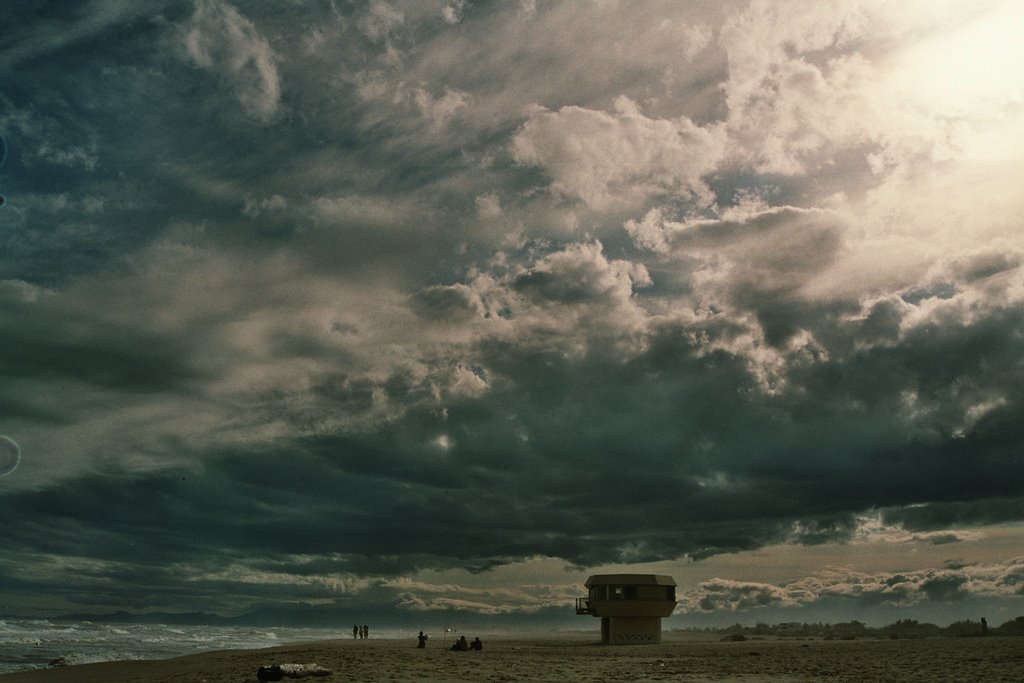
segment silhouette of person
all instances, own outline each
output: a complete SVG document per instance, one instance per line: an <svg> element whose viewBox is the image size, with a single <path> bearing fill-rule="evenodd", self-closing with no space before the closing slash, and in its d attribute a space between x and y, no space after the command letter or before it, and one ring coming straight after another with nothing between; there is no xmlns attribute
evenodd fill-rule
<svg viewBox="0 0 1024 683"><path fill-rule="evenodd" d="M360 630L358 625L354 625L353 628L353 639L357 639L360 633Z"/></svg>
<svg viewBox="0 0 1024 683"><path fill-rule="evenodd" d="M469 645L470 649L477 651L482 651L483 647L482 641L477 637L475 637L474 641Z"/></svg>
<svg viewBox="0 0 1024 683"><path fill-rule="evenodd" d="M368 639L368 625L364 624L362 628L363 636L364 639Z"/></svg>
<svg viewBox="0 0 1024 683"><path fill-rule="evenodd" d="M425 648L426 642L428 640L428 636L423 633L423 631L420 631L418 637L418 643L417 648Z"/></svg>
<svg viewBox="0 0 1024 683"><path fill-rule="evenodd" d="M463 635L449 648L453 651L469 651L469 644L464 635Z"/></svg>

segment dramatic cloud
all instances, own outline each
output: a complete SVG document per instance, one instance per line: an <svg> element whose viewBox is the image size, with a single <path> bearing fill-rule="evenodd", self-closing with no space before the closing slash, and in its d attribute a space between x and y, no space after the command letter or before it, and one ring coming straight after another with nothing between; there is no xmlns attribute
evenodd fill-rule
<svg viewBox="0 0 1024 683"><path fill-rule="evenodd" d="M542 110L532 114L512 141L513 156L518 162L539 165L553 177L552 188L566 196L579 199L596 209L639 200L653 194L680 194L704 204L710 201L710 192L701 178L716 166L723 152L723 140L718 130L700 128L684 117L674 121L650 119L644 116L634 102L623 96L614 101L615 114L565 106L557 112Z"/></svg>
<svg viewBox="0 0 1024 683"><path fill-rule="evenodd" d="M1014 32L1024 15L1014 2L793 2L481 3L450 0L271 5L172 0L137 9L99 0L77 8L15 9L0 43L0 130L11 150L0 179L8 203L0 211L0 432L19 445L19 467L0 480L1 540L0 582L11 611L42 616L73 609L204 609L230 613L292 605L407 618L428 613L552 620L567 611L583 577L596 571L661 571L679 576L683 618L713 620L715 614L885 615L908 606L948 619L982 607L1011 618L1020 601L1024 492L1024 345L1024 119L1020 116L1024 55Z"/></svg>
<svg viewBox="0 0 1024 683"><path fill-rule="evenodd" d="M948 603L974 598L1020 596L1019 584L1024 558L1017 557L1002 564L973 564L951 563L941 568L893 574L868 574L847 569L829 569L781 586L776 585L718 579L702 583L697 588L685 591L681 599L683 609L694 611L728 610L733 611L774 607L802 607L820 601L843 600L852 604L869 606L879 604L907 607L926 602Z"/></svg>
<svg viewBox="0 0 1024 683"><path fill-rule="evenodd" d="M238 100L248 112L261 119L268 119L276 113L279 105L281 87L274 54L269 44L252 23L230 5L216 0L203 0L198 3L190 25L186 30L183 41L188 57L198 66L218 73L235 93Z"/></svg>

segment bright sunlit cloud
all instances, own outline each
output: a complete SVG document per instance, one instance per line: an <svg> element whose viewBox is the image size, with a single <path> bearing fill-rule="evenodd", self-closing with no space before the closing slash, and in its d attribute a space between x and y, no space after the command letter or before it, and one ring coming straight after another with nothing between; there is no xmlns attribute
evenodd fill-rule
<svg viewBox="0 0 1024 683"><path fill-rule="evenodd" d="M903 90L914 105L940 115L996 117L1007 107L1014 107L1018 115L1024 103L1024 28L1024 4L1010 0L970 18L966 23L948 27L900 54L893 65L895 86Z"/></svg>

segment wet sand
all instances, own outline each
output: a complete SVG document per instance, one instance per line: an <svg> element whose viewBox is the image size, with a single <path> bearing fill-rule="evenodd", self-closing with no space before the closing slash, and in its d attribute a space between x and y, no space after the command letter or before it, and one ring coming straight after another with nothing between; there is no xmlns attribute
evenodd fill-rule
<svg viewBox="0 0 1024 683"><path fill-rule="evenodd" d="M256 683L258 667L284 663L316 663L331 670L332 676L300 679L309 682L374 681L405 682L422 681L483 682L544 681L661 681L726 682L889 681L913 682L960 681L993 683L1024 681L1024 639L1009 637L834 641L767 638L736 642L721 642L718 636L686 633L666 633L661 645L603 647L595 643L595 635L559 635L546 638L484 638L484 652L450 652L435 640L424 649L416 649L414 636L406 640L343 640L291 645L262 650L213 652L168 660L101 663L0 675L0 683Z"/></svg>

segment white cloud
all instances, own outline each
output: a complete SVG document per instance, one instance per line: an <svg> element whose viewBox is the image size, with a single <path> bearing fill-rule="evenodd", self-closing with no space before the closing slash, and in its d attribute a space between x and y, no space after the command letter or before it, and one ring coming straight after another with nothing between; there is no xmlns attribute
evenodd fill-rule
<svg viewBox="0 0 1024 683"><path fill-rule="evenodd" d="M396 9L385 0L373 0L365 14L360 20L359 25L364 34L373 40L379 41L387 37L389 33L404 23L405 19L404 13Z"/></svg>
<svg viewBox="0 0 1024 683"><path fill-rule="evenodd" d="M552 177L552 188L563 195L581 200L592 208L603 209L636 203L652 195L681 195L701 204L711 203L711 194L701 176L714 168L725 150L721 130L700 128L684 116L673 120L648 118L642 114L637 104L625 97L615 99L613 114L569 105L553 112L542 108L533 112L513 139L512 152L517 162L541 166Z"/></svg>
<svg viewBox="0 0 1024 683"><path fill-rule="evenodd" d="M907 530L901 525L891 525L883 523L879 515L871 515L858 518L858 523L851 542L862 545L885 544L906 544L921 543L944 544L954 542L981 540L985 536L980 532L968 530L943 531L939 532L912 532Z"/></svg>
<svg viewBox="0 0 1024 683"><path fill-rule="evenodd" d="M243 206L242 213L249 217L256 217L266 212L281 211L287 207L287 200L279 194L275 194L268 197L261 198L247 197Z"/></svg>
<svg viewBox="0 0 1024 683"><path fill-rule="evenodd" d="M452 0L442 7L442 16L445 22L449 24L457 24L460 22L462 13L466 4L465 0Z"/></svg>
<svg viewBox="0 0 1024 683"><path fill-rule="evenodd" d="M409 64L419 79L436 85L461 77L461 81L452 85L472 92L475 97L474 118L489 125L498 121L519 122L527 106L535 103L552 109L565 103L599 111L620 94L642 104L651 117L672 119L684 114L693 120L708 121L720 107L721 94L713 82L724 75L724 59L712 42L717 16L740 4L735 0L725 0L712 6L654 0L641 7L619 2L523 4L519 7L498 4L470 17L463 12L459 31L444 31L434 40L417 47Z"/></svg>
<svg viewBox="0 0 1024 683"><path fill-rule="evenodd" d="M363 101L383 106L372 114L384 120L395 120L396 112L407 117L412 112L430 126L437 133L468 108L471 102L471 96L467 92L446 86L433 90L426 83L412 84L401 78L390 75L380 71L370 71L356 74L354 80L358 92Z"/></svg>
<svg viewBox="0 0 1024 683"><path fill-rule="evenodd" d="M717 578L702 582L696 588L680 590L680 612L694 612L722 610L737 611L775 607L809 607L822 600L842 599L868 606L881 604L911 606L927 602L951 602L970 597L1011 597L1019 594L1024 572L1024 558L1018 557L1003 561L971 563L948 562L942 567L896 572L865 572L846 567L831 567L790 582L775 584Z"/></svg>
<svg viewBox="0 0 1024 683"><path fill-rule="evenodd" d="M230 4L216 0L196 0L196 9L183 36L183 43L189 58L196 66L216 72L229 84L239 102L252 115L264 121L275 117L280 105L281 85L276 63L277 59L269 43L252 22Z"/></svg>
<svg viewBox="0 0 1024 683"><path fill-rule="evenodd" d="M41 163L64 167L73 170L80 168L90 172L95 171L100 161L100 151L97 134L90 122L78 118L49 116L32 107L19 108L1 97L0 102L5 110L0 116L0 127L8 142L8 155L13 141L17 140L20 162L26 167L32 168Z"/></svg>
<svg viewBox="0 0 1024 683"><path fill-rule="evenodd" d="M465 611L480 614L493 614L532 613L558 604L569 605L577 594L575 585L561 584L522 585L515 587L488 585L473 586L466 583L441 583L431 580L429 575L421 577L401 577L381 582L382 586L390 590L398 591L396 607L416 611L425 611L437 609Z"/></svg>
<svg viewBox="0 0 1024 683"><path fill-rule="evenodd" d="M719 41L729 58L729 79L726 86L732 154L760 172L799 174L816 169L835 167L843 151L867 160L875 173L889 173L933 162L957 158L978 134L977 123L988 122L1010 101L1019 101L1022 78L1019 66L1024 55L1005 27L1021 24L1020 10L1012 3L909 2L896 13L891 6L871 0L816 3L812 5L757 1L725 22ZM851 166L846 172L859 174L862 170Z"/></svg>
<svg viewBox="0 0 1024 683"><path fill-rule="evenodd" d="M668 253L669 246L664 217L661 209L653 208L640 220L630 219L623 226L633 240L637 247L660 253Z"/></svg>
<svg viewBox="0 0 1024 683"><path fill-rule="evenodd" d="M380 229L398 230L407 219L423 208L419 203L368 195L354 194L342 196L327 196L314 198L311 203L312 214L316 219L331 223L347 223L354 222L371 225Z"/></svg>
<svg viewBox="0 0 1024 683"><path fill-rule="evenodd" d="M654 252L658 263L671 265L677 284L698 307L712 306L720 310L771 305L773 299L814 300L819 292L806 286L817 278L827 276L832 265L843 253L845 236L849 229L846 217L836 212L787 206L768 207L761 200L751 199L719 212L718 218L691 217L677 222L667 218L665 209L654 207L640 220L630 219L623 226L638 248ZM763 297L750 297L751 292L763 293Z"/></svg>
<svg viewBox="0 0 1024 683"><path fill-rule="evenodd" d="M430 121L433 126L438 127L445 125L462 109L466 107L469 101L469 95L465 92L446 88L443 95L435 96L423 88L413 88L411 92L411 97L423 115Z"/></svg>
<svg viewBox="0 0 1024 683"><path fill-rule="evenodd" d="M515 275L512 286L537 301L565 304L611 303L616 306L624 304L632 297L634 287L645 287L652 283L644 265L620 260L608 260L603 253L603 247L600 242L569 245L566 249L546 255L528 268L523 269Z"/></svg>
<svg viewBox="0 0 1024 683"><path fill-rule="evenodd" d="M798 603L781 587L763 583L737 581L719 578L701 584L695 593L684 594L683 609L707 611L718 610L741 611L772 606L792 606Z"/></svg>
<svg viewBox="0 0 1024 683"><path fill-rule="evenodd" d="M478 214L483 218L496 218L502 214L502 209L499 197L493 193L489 193L475 197L475 203L477 207Z"/></svg>

